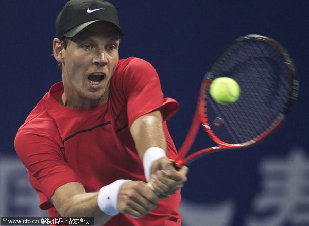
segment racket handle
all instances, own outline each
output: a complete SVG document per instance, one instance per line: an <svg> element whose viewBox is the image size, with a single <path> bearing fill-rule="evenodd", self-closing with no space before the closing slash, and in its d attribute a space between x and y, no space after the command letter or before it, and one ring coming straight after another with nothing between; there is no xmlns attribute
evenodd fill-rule
<svg viewBox="0 0 309 226"><path fill-rule="evenodd" d="M148 182L147 185L147 186L151 188L151 189L158 197L160 194L160 193L154 190L154 188L151 183L152 182Z"/></svg>
<svg viewBox="0 0 309 226"><path fill-rule="evenodd" d="M180 170L183 164L183 161L181 160L177 160L173 162L173 166L178 172Z"/></svg>

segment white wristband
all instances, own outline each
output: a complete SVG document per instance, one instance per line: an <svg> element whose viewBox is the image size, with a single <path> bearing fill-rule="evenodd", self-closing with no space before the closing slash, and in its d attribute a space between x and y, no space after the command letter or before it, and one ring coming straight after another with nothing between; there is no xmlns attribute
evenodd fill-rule
<svg viewBox="0 0 309 226"><path fill-rule="evenodd" d="M162 157L166 156L165 151L162 149L158 147L149 147L145 152L143 159L143 163L145 176L147 181L149 181L150 175L151 166L153 162L154 161Z"/></svg>
<svg viewBox="0 0 309 226"><path fill-rule="evenodd" d="M97 202L99 207L101 211L108 215L113 216L119 213L119 212L117 209L117 203L119 190L122 185L126 182L130 181L132 180L118 180L106 186L102 187L99 191Z"/></svg>

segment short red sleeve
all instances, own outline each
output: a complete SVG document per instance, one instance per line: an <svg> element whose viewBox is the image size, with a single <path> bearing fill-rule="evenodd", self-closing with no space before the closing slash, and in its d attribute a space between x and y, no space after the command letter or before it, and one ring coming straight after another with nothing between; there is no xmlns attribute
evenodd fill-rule
<svg viewBox="0 0 309 226"><path fill-rule="evenodd" d="M49 201L57 188L66 183L75 181L76 182L82 182L64 160L64 157L60 149L58 144L51 140L48 136L44 136L44 132L39 135L23 129L18 132L14 143L16 152L28 171L29 178L30 182L40 196L40 207L43 209L47 209L52 207L52 205Z"/></svg>
<svg viewBox="0 0 309 226"><path fill-rule="evenodd" d="M174 114L178 109L179 105L177 101L173 99L169 98L164 98L161 88L159 77L156 71L153 66L149 63L143 60L138 58L134 58L125 68L125 91L128 96L127 111L129 123L129 126L131 126L135 119L156 109L162 108L163 116L164 120L166 120Z"/></svg>

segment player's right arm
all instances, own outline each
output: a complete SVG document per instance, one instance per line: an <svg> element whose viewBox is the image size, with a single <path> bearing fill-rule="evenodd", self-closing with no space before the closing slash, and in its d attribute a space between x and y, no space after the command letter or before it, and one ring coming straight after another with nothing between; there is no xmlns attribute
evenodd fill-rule
<svg viewBox="0 0 309 226"><path fill-rule="evenodd" d="M112 217L104 212L99 208L98 202L104 202L104 200L100 200L99 192L87 193L81 183L75 182L71 182L66 184L65 184L56 189L51 199L52 203L62 217L94 217L95 225L107 223L106 222ZM119 190L117 197L110 197L112 198L116 198L116 209L121 213L128 214L135 217L143 217L151 210L155 208L158 201L158 198L144 182L138 181L129 181L122 184Z"/></svg>

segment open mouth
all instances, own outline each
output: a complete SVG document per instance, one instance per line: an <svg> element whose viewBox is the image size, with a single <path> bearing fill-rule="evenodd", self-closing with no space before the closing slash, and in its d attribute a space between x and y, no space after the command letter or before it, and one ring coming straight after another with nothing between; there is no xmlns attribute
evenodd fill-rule
<svg viewBox="0 0 309 226"><path fill-rule="evenodd" d="M100 82L105 79L106 75L103 73L93 73L89 75L88 78L89 81L97 83Z"/></svg>

